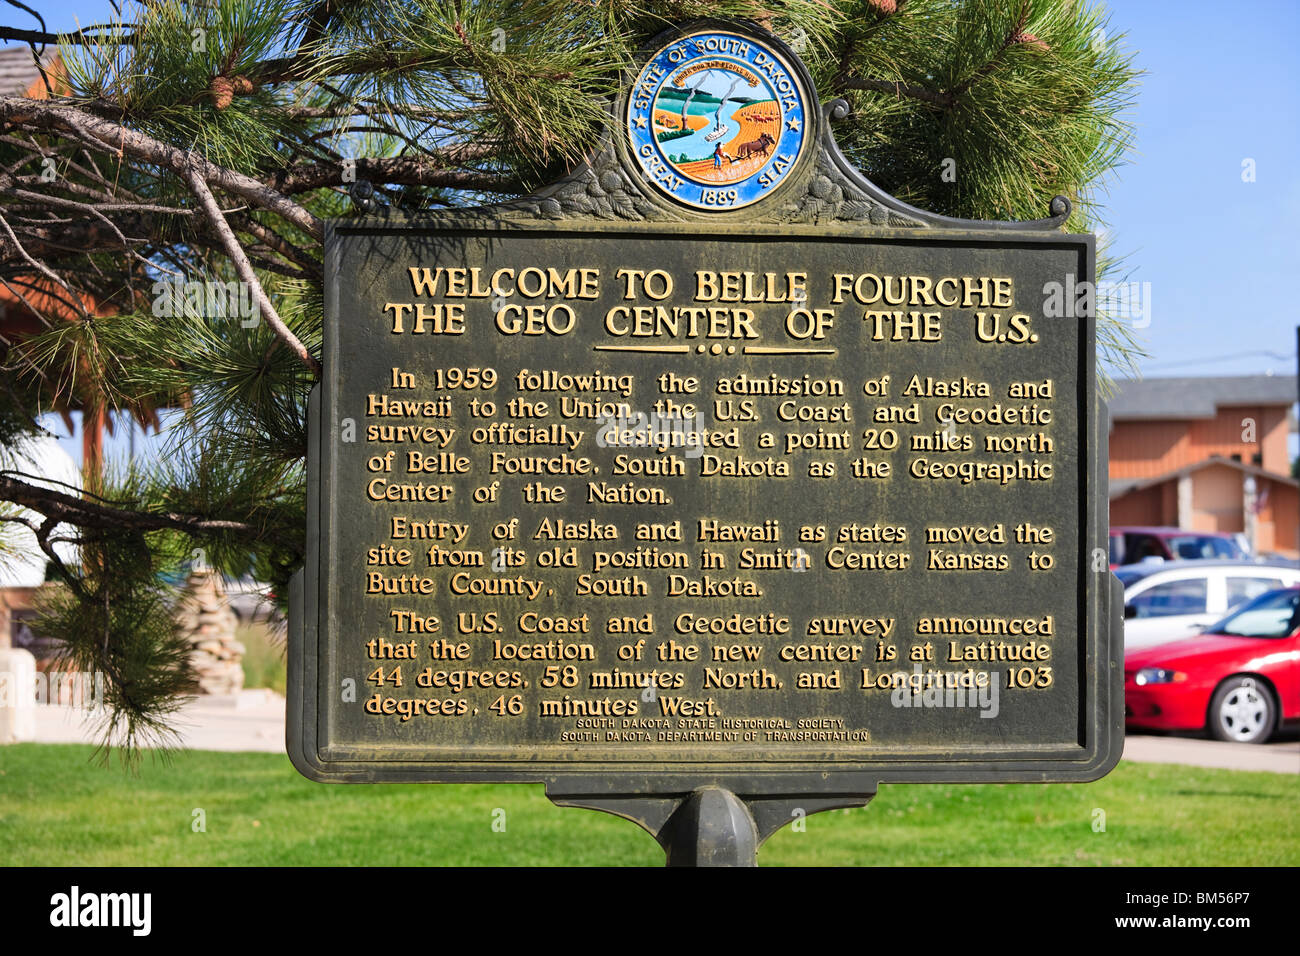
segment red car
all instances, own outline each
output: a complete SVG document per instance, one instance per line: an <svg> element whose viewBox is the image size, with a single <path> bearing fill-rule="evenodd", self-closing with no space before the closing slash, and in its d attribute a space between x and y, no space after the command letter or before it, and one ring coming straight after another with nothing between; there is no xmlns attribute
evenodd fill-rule
<svg viewBox="0 0 1300 956"><path fill-rule="evenodd" d="M1183 730L1207 729L1220 740L1247 743L1263 743L1287 720L1300 719L1300 587L1268 591L1195 637L1134 651L1125 656L1126 726L1136 729Z"/></svg>

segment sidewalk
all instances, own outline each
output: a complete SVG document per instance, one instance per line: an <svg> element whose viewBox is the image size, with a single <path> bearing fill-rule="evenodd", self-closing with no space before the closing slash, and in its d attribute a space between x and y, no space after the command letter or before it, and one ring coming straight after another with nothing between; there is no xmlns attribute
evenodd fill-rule
<svg viewBox="0 0 1300 956"><path fill-rule="evenodd" d="M1300 743L1292 733L1263 745L1251 745L1182 737L1132 735L1125 738L1124 761L1180 764L1211 768L1300 774Z"/></svg>
<svg viewBox="0 0 1300 956"><path fill-rule="evenodd" d="M181 746L187 749L221 751L245 751L285 753L285 699L269 690L246 690L233 697L200 697L183 706L171 723L181 736ZM87 720L86 712L70 707L37 705L36 743L69 743L98 742L95 722Z"/></svg>

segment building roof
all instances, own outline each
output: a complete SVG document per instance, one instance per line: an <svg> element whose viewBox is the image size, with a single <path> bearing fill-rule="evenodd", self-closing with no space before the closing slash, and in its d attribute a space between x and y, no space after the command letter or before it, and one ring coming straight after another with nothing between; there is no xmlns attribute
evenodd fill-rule
<svg viewBox="0 0 1300 956"><path fill-rule="evenodd" d="M1287 475L1280 474L1255 466L1217 455L1213 455L1205 459L1155 477L1138 479L1110 479L1108 489L1108 498L1112 500L1132 491L1142 490L1192 473L1208 467L1217 466L1225 466L1249 475L1267 479L1281 484L1300 488L1300 482Z"/></svg>
<svg viewBox="0 0 1300 956"><path fill-rule="evenodd" d="M1188 419L1213 418L1218 408L1224 406L1276 405L1289 406L1297 401L1297 376L1251 375L1247 376L1154 378L1139 380L1119 380L1115 381L1116 393L1108 401L1111 421L1149 419Z"/></svg>
<svg viewBox="0 0 1300 956"><path fill-rule="evenodd" d="M35 84L41 82L41 74L31 47L24 45L14 45L0 48L0 94L7 95L27 96ZM48 46L41 58L41 64L47 72L53 72L58 55L58 47ZM50 83L54 82L53 75Z"/></svg>

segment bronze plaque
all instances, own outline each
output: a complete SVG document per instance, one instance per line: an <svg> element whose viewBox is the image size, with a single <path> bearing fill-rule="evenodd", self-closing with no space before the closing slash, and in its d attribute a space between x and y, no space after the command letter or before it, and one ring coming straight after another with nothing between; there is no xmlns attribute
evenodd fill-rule
<svg viewBox="0 0 1300 956"><path fill-rule="evenodd" d="M1113 601L1105 548L1105 422L1094 384L1094 324L1074 292L1093 278L1093 238L1040 231L694 222L629 223L442 215L436 222L335 224L328 235L324 381L313 401L308 565L294 599L289 750L299 770L318 780L601 780L628 791L710 782L761 788L765 779L821 781L1095 779L1118 761L1122 718L1119 650L1111 644Z"/></svg>

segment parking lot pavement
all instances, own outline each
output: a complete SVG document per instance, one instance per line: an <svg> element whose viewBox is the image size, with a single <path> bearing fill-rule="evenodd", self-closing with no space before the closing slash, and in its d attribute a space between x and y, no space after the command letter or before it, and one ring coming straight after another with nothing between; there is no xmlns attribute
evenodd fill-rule
<svg viewBox="0 0 1300 956"><path fill-rule="evenodd" d="M265 690L246 690L232 697L196 697L181 708L171 724L180 734L180 745L186 749L224 751L285 752L285 699L273 692ZM94 719L84 711L70 707L37 705L36 742L51 743L99 743Z"/></svg>
<svg viewBox="0 0 1300 956"><path fill-rule="evenodd" d="M1126 734L1123 759L1138 762L1170 763L1212 768L1263 771L1281 773L1300 774L1300 735L1293 731L1275 737L1273 742L1261 745L1240 744L1188 737Z"/></svg>
<svg viewBox="0 0 1300 956"><path fill-rule="evenodd" d="M182 708L173 724L181 735L181 746L188 749L285 753L285 699L266 690L247 690L232 698L196 697ZM1300 731L1291 730L1267 745L1243 745L1184 736L1126 735L1124 757L1125 761L1180 764L1214 768L1300 774ZM93 722L85 720L85 712L66 707L37 706L37 742L98 742Z"/></svg>

